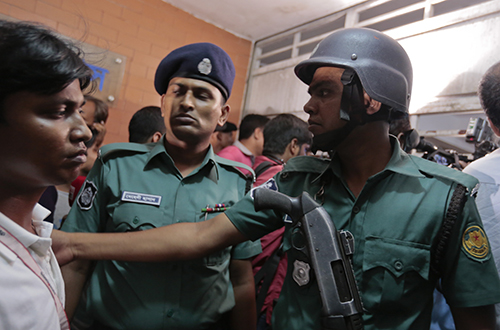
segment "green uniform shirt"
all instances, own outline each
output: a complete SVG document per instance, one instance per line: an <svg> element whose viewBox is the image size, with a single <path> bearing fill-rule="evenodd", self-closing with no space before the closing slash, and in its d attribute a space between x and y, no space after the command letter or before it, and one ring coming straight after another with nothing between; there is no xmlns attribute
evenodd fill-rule
<svg viewBox="0 0 500 330"><path fill-rule="evenodd" d="M310 157L298 157L289 161L282 172L276 175L274 179L280 192L295 197L306 191L312 196L316 195L334 222L337 229L349 230L355 238L355 250L353 258L353 267L365 309L364 322L366 330L379 329L428 329L430 324L435 277L430 275L431 246L439 231L452 194L457 183L461 183L471 190L477 182L473 177L417 157L407 155L399 147L395 139L391 138L394 147L392 158L383 171L369 178L358 197L353 196L342 177L339 159L335 156L331 162ZM493 304L500 302L500 281L488 245L473 198L468 196L463 215L449 241L442 277L443 292L449 304L454 307L469 307ZM284 247L288 254L288 272L280 298L274 311L273 330L287 330L320 329L320 315L322 306L314 273L306 286L299 286L291 277L295 260L304 260L304 255L290 248L292 236L288 227L285 232ZM249 238L255 239L283 225L283 215L275 211L254 212L252 199L248 195L225 213L236 227ZM483 243L476 247L473 243L474 238Z"/></svg>
<svg viewBox="0 0 500 330"><path fill-rule="evenodd" d="M221 204L231 208L244 195L246 179L234 166L232 162L214 155L211 147L199 168L183 178L164 148L164 138L157 143L145 145L128 143L109 145L102 148L102 154L89 174L63 227L64 231L79 232L120 232L142 230L159 227L178 222L197 222L212 218L221 212L205 213L201 209ZM204 329L215 323L222 314L232 309L234 305L234 297L228 271L230 259L247 259L261 252L260 242L246 242L233 248L229 248L200 259L180 262L146 263L110 261L99 261L91 277L84 308L86 323L93 320L116 329Z"/></svg>

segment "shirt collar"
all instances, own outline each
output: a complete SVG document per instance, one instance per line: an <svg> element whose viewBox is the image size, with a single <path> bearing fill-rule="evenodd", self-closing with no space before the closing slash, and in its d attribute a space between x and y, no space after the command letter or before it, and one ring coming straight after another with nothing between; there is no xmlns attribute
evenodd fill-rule
<svg viewBox="0 0 500 330"><path fill-rule="evenodd" d="M191 173L188 177L195 174L199 172L206 167L210 167L205 175L207 177L213 181L217 182L219 178L218 167L217 169L215 158L215 154L211 145L203 161L199 167ZM164 154L168 162L171 166L175 168L175 164L165 148L165 134L161 139L160 139L149 153L144 169L148 166L152 159L160 155Z"/></svg>
<svg viewBox="0 0 500 330"><path fill-rule="evenodd" d="M40 256L46 256L51 246L52 241L50 237L53 228L53 224L48 222L43 221L51 212L39 204L36 204L32 212L32 223L38 235L33 234L22 227L0 212L0 225L3 227L14 236L27 248L29 248Z"/></svg>
<svg viewBox="0 0 500 330"><path fill-rule="evenodd" d="M239 141L237 141L233 144L240 149L242 153L246 155L246 156L253 157L253 156L252 152Z"/></svg>

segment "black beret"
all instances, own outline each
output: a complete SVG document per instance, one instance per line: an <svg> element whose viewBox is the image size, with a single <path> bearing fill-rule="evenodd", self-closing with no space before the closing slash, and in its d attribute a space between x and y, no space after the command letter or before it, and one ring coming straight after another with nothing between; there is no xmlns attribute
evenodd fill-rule
<svg viewBox="0 0 500 330"><path fill-rule="evenodd" d="M229 132L236 131L237 129L236 125L230 122L227 122L222 126L217 125L216 129L214 130L217 132Z"/></svg>
<svg viewBox="0 0 500 330"><path fill-rule="evenodd" d="M210 43L194 43L176 49L167 55L160 63L156 71L154 83L156 91L161 95L165 94L170 80L175 77L181 77L199 79L210 83L219 89L226 100L229 98L231 91L235 75L235 67L230 57L222 48Z"/></svg>

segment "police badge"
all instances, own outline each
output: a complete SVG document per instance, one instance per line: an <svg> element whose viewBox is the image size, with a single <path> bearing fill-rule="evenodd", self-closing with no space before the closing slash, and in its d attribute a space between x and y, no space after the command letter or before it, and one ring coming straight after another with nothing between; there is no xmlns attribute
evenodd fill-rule
<svg viewBox="0 0 500 330"><path fill-rule="evenodd" d="M294 267L293 271L292 276L294 280L299 286L303 286L309 283L310 279L309 273L310 271L310 265L307 263L299 260L295 260L294 263Z"/></svg>
<svg viewBox="0 0 500 330"><path fill-rule="evenodd" d="M202 58L204 59L199 63L197 69L198 67L199 72L206 75L210 74L212 70L212 65L210 59L206 58Z"/></svg>
<svg viewBox="0 0 500 330"><path fill-rule="evenodd" d="M77 201L78 206L83 210L88 210L92 208L93 201L96 195L97 191L97 189L93 182L86 180L78 198Z"/></svg>

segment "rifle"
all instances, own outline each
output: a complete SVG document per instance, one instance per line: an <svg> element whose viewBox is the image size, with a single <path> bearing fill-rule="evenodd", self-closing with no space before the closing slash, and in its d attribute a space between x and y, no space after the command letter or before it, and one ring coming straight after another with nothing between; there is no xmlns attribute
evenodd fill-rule
<svg viewBox="0 0 500 330"><path fill-rule="evenodd" d="M362 305L354 275L351 260L354 249L354 239L351 233L347 231L337 231L331 219L325 209L311 198L309 194L305 192L299 196L294 198L278 192L263 188L253 189L254 206L256 211L267 209L273 209L288 214L292 220L292 230L301 232L306 241L305 247L292 245L294 249L302 251L312 263L318 285L323 306L322 311L321 324L323 329L346 330L356 330L363 329L362 318Z"/></svg>

